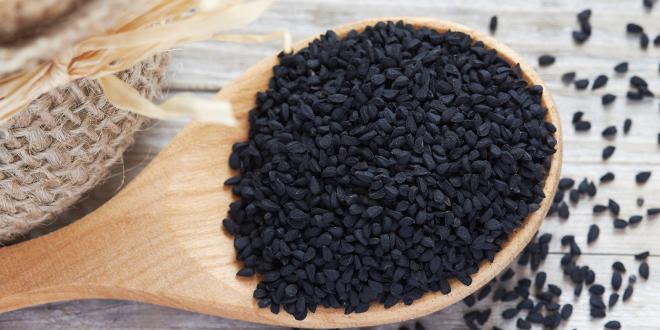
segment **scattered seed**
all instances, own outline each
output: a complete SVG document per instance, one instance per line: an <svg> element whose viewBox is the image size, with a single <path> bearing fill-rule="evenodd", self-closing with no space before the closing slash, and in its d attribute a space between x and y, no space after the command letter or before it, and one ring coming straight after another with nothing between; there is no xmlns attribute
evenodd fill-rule
<svg viewBox="0 0 660 330"><path fill-rule="evenodd" d="M498 17L496 16L492 16L489 21L489 29L491 33L495 33L496 29L497 29L498 21Z"/></svg>
<svg viewBox="0 0 660 330"><path fill-rule="evenodd" d="M647 10L651 10L653 7L655 0L643 0L643 5Z"/></svg>
<svg viewBox="0 0 660 330"><path fill-rule="evenodd" d="M511 279L515 274L515 273L511 268L507 268L507 269L500 278L500 281L505 282Z"/></svg>
<svg viewBox="0 0 660 330"><path fill-rule="evenodd" d="M480 290L477 295L477 298L479 301L484 299L491 293L492 289L491 285L487 285L480 289Z"/></svg>
<svg viewBox="0 0 660 330"><path fill-rule="evenodd" d="M614 200L613 199L609 199L608 202L608 208L614 215L618 215L620 211L620 207L618 203Z"/></svg>
<svg viewBox="0 0 660 330"><path fill-rule="evenodd" d="M575 80L574 82L576 89L581 90L583 90L587 88L589 84L589 80L587 79L577 79L579 80Z"/></svg>
<svg viewBox="0 0 660 330"><path fill-rule="evenodd" d="M617 303L619 298L619 294L615 293L611 293L608 300L608 308L612 309L611 308Z"/></svg>
<svg viewBox="0 0 660 330"><path fill-rule="evenodd" d="M628 134L631 128L632 122L633 121L629 118L627 118L624 120L623 129L624 134Z"/></svg>
<svg viewBox="0 0 660 330"><path fill-rule="evenodd" d="M632 285L628 285L625 289L622 297L622 301L626 301L629 300L633 293L634 289Z"/></svg>
<svg viewBox="0 0 660 330"><path fill-rule="evenodd" d="M635 255L635 259L638 260L645 260L650 254L650 252L649 251L645 251L640 253L639 253Z"/></svg>
<svg viewBox="0 0 660 330"><path fill-rule="evenodd" d="M615 177L614 173L610 172L608 172L606 173L600 177L599 181L601 182L599 183L607 183L612 181L616 178Z"/></svg>
<svg viewBox="0 0 660 330"><path fill-rule="evenodd" d="M628 62L621 62L614 67L614 71L618 73L626 73L628 70Z"/></svg>
<svg viewBox="0 0 660 330"><path fill-rule="evenodd" d="M624 272L626 272L625 266L619 261L615 261L612 265L613 270L620 272L626 273Z"/></svg>
<svg viewBox="0 0 660 330"><path fill-rule="evenodd" d="M573 310L573 306L570 304L564 304L561 309L560 311L560 315L563 320L568 320L572 314Z"/></svg>
<svg viewBox="0 0 660 330"><path fill-rule="evenodd" d="M660 34L658 34L654 39L653 43L655 47L656 47L660 46Z"/></svg>
<svg viewBox="0 0 660 330"><path fill-rule="evenodd" d="M614 102L616 98L616 96L608 93L609 94L605 94L601 97L601 101L602 105L608 105Z"/></svg>
<svg viewBox="0 0 660 330"><path fill-rule="evenodd" d="M587 239L588 243L591 243L597 240L600 233L599 227L596 224L592 224L589 228Z"/></svg>
<svg viewBox="0 0 660 330"><path fill-rule="evenodd" d="M642 32L640 36L640 47L643 49L647 49L650 42L650 40L647 34Z"/></svg>
<svg viewBox="0 0 660 330"><path fill-rule="evenodd" d="M601 213L608 209L608 206L603 205L599 204L595 204L593 208L593 213L596 214Z"/></svg>
<svg viewBox="0 0 660 330"><path fill-rule="evenodd" d="M554 56L546 54L543 55L542 55L538 58L538 62L539 66L543 67L551 65L556 62L554 61L556 60Z"/></svg>
<svg viewBox="0 0 660 330"><path fill-rule="evenodd" d="M644 261L640 264L639 269L638 271L640 276L645 279L648 279L649 275L649 267L648 263Z"/></svg>
<svg viewBox="0 0 660 330"><path fill-rule="evenodd" d="M650 208L648 209L647 210L647 215L650 216L654 216L660 214L660 208Z"/></svg>
<svg viewBox="0 0 660 330"><path fill-rule="evenodd" d="M607 84L608 78L608 77L604 75L600 75L596 77L592 86L592 90L598 89L603 87Z"/></svg>
<svg viewBox="0 0 660 330"><path fill-rule="evenodd" d="M649 171L643 171L636 174L635 179L638 184L642 184L647 182L649 179L651 175L651 172Z"/></svg>
<svg viewBox="0 0 660 330"><path fill-rule="evenodd" d="M634 225L638 224L639 223L643 220L643 217L640 215L633 215L628 219L629 224Z"/></svg>
<svg viewBox="0 0 660 330"><path fill-rule="evenodd" d="M613 320L611 321L609 321L604 325L606 329L611 329L616 330L621 329L621 325L619 321Z"/></svg>
<svg viewBox="0 0 660 330"><path fill-rule="evenodd" d="M579 200L580 195L579 191L575 189L571 189L569 193L569 200L573 203L577 203Z"/></svg>
<svg viewBox="0 0 660 330"><path fill-rule="evenodd" d="M606 313L604 309L592 308L591 307L590 313L591 317L596 318L602 318L606 317Z"/></svg>
<svg viewBox="0 0 660 330"><path fill-rule="evenodd" d="M558 212L558 216L563 219L568 219L570 216L570 212L568 206L565 202L561 202L559 205L557 212Z"/></svg>
<svg viewBox="0 0 660 330"><path fill-rule="evenodd" d="M615 150L616 149L615 146L608 146L604 148L602 152L602 159L605 160L609 159L611 157Z"/></svg>
<svg viewBox="0 0 660 330"><path fill-rule="evenodd" d="M588 121L579 121L581 122L577 122L574 127L576 131L586 131L590 130L591 126L591 123Z"/></svg>
<svg viewBox="0 0 660 330"><path fill-rule="evenodd" d="M602 136L606 138L609 138L617 134L617 130L616 126L609 126L602 131Z"/></svg>
<svg viewBox="0 0 660 330"><path fill-rule="evenodd" d="M531 329L531 323L521 318L518 318L516 324L517 328L519 329L526 330Z"/></svg>
<svg viewBox="0 0 660 330"><path fill-rule="evenodd" d="M507 319L511 319L517 316L519 312L519 310L515 308L510 308L505 310L504 310L501 315L502 315L502 318Z"/></svg>
<svg viewBox="0 0 660 330"><path fill-rule="evenodd" d="M578 122L580 122L583 117L584 113L585 112L580 111L576 111L573 115L572 119L572 123L575 124Z"/></svg>
<svg viewBox="0 0 660 330"><path fill-rule="evenodd" d="M618 218L616 219L615 219L613 223L615 228L618 229L623 229L627 227L628 226L628 222L622 219Z"/></svg>
<svg viewBox="0 0 660 330"><path fill-rule="evenodd" d="M629 284L633 284L636 283L637 279L636 275L632 274L629 277Z"/></svg>
<svg viewBox="0 0 660 330"><path fill-rule="evenodd" d="M573 82L575 80L576 76L576 72L572 71L571 72L567 72L561 75L561 81L565 84L569 84Z"/></svg>
<svg viewBox="0 0 660 330"><path fill-rule="evenodd" d="M643 31L643 27L635 23L629 23L626 25L626 29L628 33L636 34L644 32Z"/></svg>
<svg viewBox="0 0 660 330"><path fill-rule="evenodd" d="M541 271L536 274L534 282L534 285L537 290L542 290L545 284L547 274L545 272Z"/></svg>
<svg viewBox="0 0 660 330"><path fill-rule="evenodd" d="M558 187L558 188L562 190L566 190L571 188L574 186L575 182L572 178L562 178L559 180Z"/></svg>
<svg viewBox="0 0 660 330"><path fill-rule="evenodd" d="M577 16L578 21L586 21L590 19L592 13L591 9L585 9L578 13Z"/></svg>
<svg viewBox="0 0 660 330"><path fill-rule="evenodd" d="M413 329L418 330L426 330L426 327L420 322L415 322L415 328Z"/></svg>

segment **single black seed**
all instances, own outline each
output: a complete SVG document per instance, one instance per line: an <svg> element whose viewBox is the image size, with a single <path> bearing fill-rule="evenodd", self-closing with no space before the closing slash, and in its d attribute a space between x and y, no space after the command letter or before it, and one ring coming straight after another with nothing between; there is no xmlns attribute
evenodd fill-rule
<svg viewBox="0 0 660 330"><path fill-rule="evenodd" d="M580 283L577 283L574 289L574 295L576 296L580 296L583 289L583 285L582 282L578 282Z"/></svg>
<svg viewBox="0 0 660 330"><path fill-rule="evenodd" d="M494 33L496 31L498 23L498 17L496 16L492 16L489 21L489 29L491 33Z"/></svg>
<svg viewBox="0 0 660 330"><path fill-rule="evenodd" d="M637 280L637 276L633 274L632 273L629 277L629 284L634 284Z"/></svg>
<svg viewBox="0 0 660 330"><path fill-rule="evenodd" d="M635 23L628 23L626 26L626 30L628 33L632 33L635 34L643 32L643 27Z"/></svg>
<svg viewBox="0 0 660 330"><path fill-rule="evenodd" d="M638 260L645 260L650 254L650 252L649 251L645 251L640 253L639 253L635 255L635 259Z"/></svg>
<svg viewBox="0 0 660 330"><path fill-rule="evenodd" d="M618 272L614 272L612 275L611 280L611 284L613 289L618 291L621 286L622 282L622 277L620 273Z"/></svg>
<svg viewBox="0 0 660 330"><path fill-rule="evenodd" d="M617 131L617 130L616 126L609 126L602 131L602 136L608 138L613 136L616 135Z"/></svg>
<svg viewBox="0 0 660 330"><path fill-rule="evenodd" d="M637 88L644 88L648 87L648 83L642 78L638 76L634 75L636 76L632 76L629 81L631 85Z"/></svg>
<svg viewBox="0 0 660 330"><path fill-rule="evenodd" d="M611 199L609 199L608 202L608 209L615 215L619 215L620 210L620 206L619 205L615 200Z"/></svg>
<svg viewBox="0 0 660 330"><path fill-rule="evenodd" d="M538 59L539 66L543 67L551 65L554 63L555 63L555 57L551 55L545 54L543 55L541 55Z"/></svg>
<svg viewBox="0 0 660 330"><path fill-rule="evenodd" d="M576 131L586 131L590 130L591 126L591 123L588 121L579 121L581 122L577 122L574 127Z"/></svg>
<svg viewBox="0 0 660 330"><path fill-rule="evenodd" d="M616 178L615 177L614 173L610 172L608 172L606 173L600 177L599 181L601 182L599 183L607 183L612 181Z"/></svg>
<svg viewBox="0 0 660 330"><path fill-rule="evenodd" d="M646 183L649 179L651 175L651 172L649 171L644 171L637 173L635 177L635 181L640 184Z"/></svg>
<svg viewBox="0 0 660 330"><path fill-rule="evenodd" d="M478 300L482 300L486 298L491 292L492 290L492 286L490 285L486 285L478 292L477 297Z"/></svg>
<svg viewBox="0 0 660 330"><path fill-rule="evenodd" d="M601 98L601 101L602 105L608 105L614 102L616 98L616 96L612 94L606 93L608 94L604 94Z"/></svg>
<svg viewBox="0 0 660 330"><path fill-rule="evenodd" d="M426 327L420 322L415 322L415 324L414 329L417 330L426 330Z"/></svg>
<svg viewBox="0 0 660 330"><path fill-rule="evenodd" d="M599 204L595 204L593 208L593 213L596 214L601 213L608 209L608 207L604 205Z"/></svg>
<svg viewBox="0 0 660 330"><path fill-rule="evenodd" d="M556 285L552 284L548 284L548 291L554 295L556 297L557 297L561 296L562 292L561 288L560 288Z"/></svg>
<svg viewBox="0 0 660 330"><path fill-rule="evenodd" d="M609 329L616 330L621 329L621 325L619 321L613 320L609 321L603 326L607 329Z"/></svg>
<svg viewBox="0 0 660 330"><path fill-rule="evenodd" d="M592 224L589 228L587 239L588 243L591 243L597 240L600 232L599 228L596 224Z"/></svg>
<svg viewBox="0 0 660 330"><path fill-rule="evenodd" d="M539 302L536 307L527 315L526 320L530 322L531 323L536 323L538 324L543 322L543 316L540 312L540 309L545 305L541 302Z"/></svg>
<svg viewBox="0 0 660 330"><path fill-rule="evenodd" d="M519 310L514 308L508 308L510 309L505 309L502 313L502 318L507 319L511 319L517 316L519 312Z"/></svg>
<svg viewBox="0 0 660 330"><path fill-rule="evenodd" d="M574 82L576 89L581 90L583 90L587 88L589 84L589 80L587 79L577 79L579 80L575 80Z"/></svg>
<svg viewBox="0 0 660 330"><path fill-rule="evenodd" d="M660 208L648 208L647 211L647 215L650 216L654 216L660 214Z"/></svg>
<svg viewBox="0 0 660 330"><path fill-rule="evenodd" d="M651 10L653 8L655 1L656 0L643 0L642 2L644 7L648 10Z"/></svg>
<svg viewBox="0 0 660 330"><path fill-rule="evenodd" d="M591 9L587 9L580 11L577 15L578 22L579 21L586 21L590 19L592 13Z"/></svg>
<svg viewBox="0 0 660 330"><path fill-rule="evenodd" d="M253 276L255 273L254 268L248 267L244 267L238 271L236 275L238 276L247 277Z"/></svg>
<svg viewBox="0 0 660 330"><path fill-rule="evenodd" d="M619 294L615 293L611 293L608 300L608 308L612 308L617 303L619 298Z"/></svg>
<svg viewBox="0 0 660 330"><path fill-rule="evenodd" d="M500 281L506 282L507 281L511 279L515 274L515 273L511 268L507 268L500 277Z"/></svg>
<svg viewBox="0 0 660 330"><path fill-rule="evenodd" d="M544 287L547 276L547 275L545 272L541 271L536 274L534 282L534 285L537 290L542 290L543 286Z"/></svg>
<svg viewBox="0 0 660 330"><path fill-rule="evenodd" d="M655 47L659 47L660 45L660 34L659 34L654 38L653 43Z"/></svg>
<svg viewBox="0 0 660 330"><path fill-rule="evenodd" d="M636 91L628 91L626 94L626 98L629 100L634 101L638 101L642 99L643 97L643 96L640 92Z"/></svg>
<svg viewBox="0 0 660 330"><path fill-rule="evenodd" d="M475 299L474 295L470 295L463 299L463 302L466 306L471 307L476 303L476 297Z"/></svg>
<svg viewBox="0 0 660 330"><path fill-rule="evenodd" d="M592 86L592 90L598 89L603 87L607 84L608 78L608 77L604 75L600 75L595 78L595 79Z"/></svg>
<svg viewBox="0 0 660 330"><path fill-rule="evenodd" d="M572 123L575 124L578 122L580 122L583 117L584 113L583 111L575 111L577 112L573 113L572 119Z"/></svg>
<svg viewBox="0 0 660 330"><path fill-rule="evenodd" d="M519 329L526 330L531 329L531 323L526 320L522 319L523 318L518 318L516 324L517 328Z"/></svg>
<svg viewBox="0 0 660 330"><path fill-rule="evenodd" d="M580 194L578 190L574 189L571 189L569 193L569 198L571 202L576 203L579 201Z"/></svg>
<svg viewBox="0 0 660 330"><path fill-rule="evenodd" d="M643 49L647 49L650 42L650 38L649 37L646 33L642 32L640 36L640 47Z"/></svg>
<svg viewBox="0 0 660 330"><path fill-rule="evenodd" d="M644 218L640 215L633 215L628 219L628 223L631 225L635 225L640 223L643 219Z"/></svg>
<svg viewBox="0 0 660 330"><path fill-rule="evenodd" d="M624 134L628 134L631 128L632 124L632 120L629 118L627 118L624 120L623 129Z"/></svg>
<svg viewBox="0 0 660 330"><path fill-rule="evenodd" d="M572 31L572 36L575 42L579 44L583 43L584 42L588 39L590 35L589 34L585 32L580 30L581 31ZM589 26L588 23L583 26Z"/></svg>
<svg viewBox="0 0 660 330"><path fill-rule="evenodd" d="M557 212L558 212L558 216L563 219L568 219L570 216L570 212L568 206L565 202L561 202L559 205Z"/></svg>
<svg viewBox="0 0 660 330"><path fill-rule="evenodd" d="M629 300L633 293L634 289L632 285L628 285L625 289L622 297L622 301L626 301Z"/></svg>
<svg viewBox="0 0 660 330"><path fill-rule="evenodd" d="M618 73L626 73L628 70L628 62L621 62L614 67L614 71Z"/></svg>
<svg viewBox="0 0 660 330"><path fill-rule="evenodd" d="M573 310L573 306L570 304L564 304L561 309L560 311L560 315L563 320L568 320L572 314Z"/></svg>
<svg viewBox="0 0 660 330"><path fill-rule="evenodd" d="M644 200L645 202L644 198L640 197L639 196L636 200L636 204L639 208L640 207L644 205Z"/></svg>
<svg viewBox="0 0 660 330"><path fill-rule="evenodd" d="M592 295L589 300L590 306L593 308L601 309L605 309L606 307L603 301L602 296L598 295Z"/></svg>
<svg viewBox="0 0 660 330"><path fill-rule="evenodd" d="M591 307L590 312L591 317L596 318L602 318L606 317L606 313L604 309L592 308Z"/></svg>
<svg viewBox="0 0 660 330"><path fill-rule="evenodd" d="M605 290L604 286L603 286L599 284L593 284L589 289L589 293L595 295L601 295L603 294Z"/></svg>
<svg viewBox="0 0 660 330"><path fill-rule="evenodd" d="M609 159L612 155L614 152L616 148L613 146L608 146L604 148L602 152L602 159L605 160Z"/></svg>
<svg viewBox="0 0 660 330"><path fill-rule="evenodd" d="M561 79L564 84L569 84L573 82L575 80L576 76L576 72L572 71L571 72L567 72L563 74L562 73Z"/></svg>
<svg viewBox="0 0 660 330"><path fill-rule="evenodd" d="M566 190L571 188L574 186L575 182L572 178L561 178L558 184L558 188L562 190Z"/></svg>
<svg viewBox="0 0 660 330"><path fill-rule="evenodd" d="M616 229L623 229L627 227L628 226L628 222L625 220L618 218L613 221L613 224Z"/></svg>
<svg viewBox="0 0 660 330"><path fill-rule="evenodd" d="M649 266L647 262L645 261L640 264L639 269L638 271L640 276L645 279L648 279L649 275Z"/></svg>
<svg viewBox="0 0 660 330"><path fill-rule="evenodd" d="M626 273L626 269L624 265L619 261L615 261L612 265L613 270L620 272Z"/></svg>

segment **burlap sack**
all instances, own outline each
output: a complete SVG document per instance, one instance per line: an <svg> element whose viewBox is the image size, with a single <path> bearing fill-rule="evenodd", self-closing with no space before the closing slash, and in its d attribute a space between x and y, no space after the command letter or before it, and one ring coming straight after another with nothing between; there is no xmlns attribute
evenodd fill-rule
<svg viewBox="0 0 660 330"><path fill-rule="evenodd" d="M15 115L7 122L0 124L0 244L21 237L33 228L53 218L77 201L83 194L106 178L112 165L117 163L125 149L132 144L135 134L145 121L143 117L117 109L109 104L97 82L87 79L80 79L44 94L32 102L27 109ZM19 69L27 68L69 49L77 42L87 37L101 33L128 19L142 8L151 4L152 0L45 0L0 0L0 79ZM160 95L160 84L166 62L166 55L157 55L117 75L138 90L144 96L151 99Z"/></svg>

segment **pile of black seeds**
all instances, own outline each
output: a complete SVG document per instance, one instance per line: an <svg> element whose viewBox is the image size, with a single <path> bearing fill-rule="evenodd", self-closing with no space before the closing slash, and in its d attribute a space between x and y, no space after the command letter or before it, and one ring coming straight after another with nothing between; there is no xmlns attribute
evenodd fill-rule
<svg viewBox="0 0 660 330"><path fill-rule="evenodd" d="M541 86L528 86L517 68L463 33L417 29L403 23L380 23L359 33L354 31L340 39L332 30L295 54L281 54L267 91L257 94L257 107L250 112L249 140L234 145L229 164L239 174L227 181L239 199L232 203L224 226L233 236L238 260L245 266L237 274L243 276L262 275L254 294L260 307L269 307L274 314L282 309L302 320L319 305L344 309L346 313L366 311L374 301L389 307L401 301L408 305L428 291L449 293L448 280L455 278L467 286L482 260L492 261L500 246L544 198L542 187L555 146L554 127L544 120L547 110L541 106Z"/></svg>

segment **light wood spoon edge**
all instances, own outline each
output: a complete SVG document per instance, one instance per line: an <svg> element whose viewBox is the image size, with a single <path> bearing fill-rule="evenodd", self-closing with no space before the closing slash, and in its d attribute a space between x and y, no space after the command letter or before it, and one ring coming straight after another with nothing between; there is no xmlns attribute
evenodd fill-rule
<svg viewBox="0 0 660 330"><path fill-rule="evenodd" d="M51 302L78 299L118 299L139 301L241 320L274 325L313 328L370 326L402 321L429 314L457 302L482 287L509 265L535 234L547 213L559 179L562 153L560 124L557 111L548 90L533 69L512 50L490 37L456 23L422 18L395 17L366 20L333 29L340 37L353 29L361 30L380 21L401 20L419 27L423 26L440 31L452 30L466 33L493 49L512 64L519 63L528 82L544 86L543 103L549 110L547 119L557 127L557 152L552 158L551 167L544 186L546 197L537 211L530 215L497 255L493 263L484 262L469 287L452 280L452 292L448 295L428 293L408 307L400 303L387 310L375 303L367 313L344 315L341 309L320 308L302 321L297 321L284 312L274 316L268 309L259 309L251 295L258 280L237 278L235 274L240 267L234 260L233 239L221 229L221 219L226 216L227 206L233 199L229 190L223 186L224 180L235 174L226 166L231 144L247 138L247 112L253 108L256 92L265 90L278 57L273 56L259 62L218 94L218 98L231 101L240 123L239 127L228 128L194 122L185 127L170 144L128 185L111 200L94 212L73 224L42 237L0 249L0 312ZM305 47L314 37L294 45L294 50Z"/></svg>

